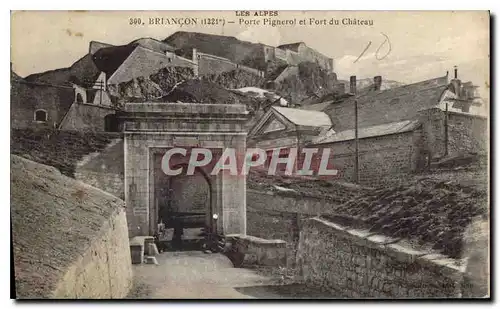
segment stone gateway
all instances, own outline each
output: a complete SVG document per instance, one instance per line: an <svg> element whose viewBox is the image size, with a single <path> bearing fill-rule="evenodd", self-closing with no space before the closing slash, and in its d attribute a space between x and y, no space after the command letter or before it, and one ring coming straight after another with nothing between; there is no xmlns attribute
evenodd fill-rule
<svg viewBox="0 0 500 309"><path fill-rule="evenodd" d="M125 197L130 237L153 235L165 212L174 211L180 213L201 216L201 220L205 227L222 234L246 234L246 175L233 176L226 171L213 175L202 167L197 167L194 175L182 175L169 176L162 171L161 160L165 153L172 148L185 148L188 154L195 148L204 148L221 153L227 148L234 148L239 153L246 153L246 134L244 126L248 114L245 105L172 103L127 103L124 111L119 116L124 123L125 189ZM178 194L179 188L190 188L190 194ZM183 162L176 162L179 167L188 165L188 161ZM219 215L216 224L212 219L214 214Z"/></svg>

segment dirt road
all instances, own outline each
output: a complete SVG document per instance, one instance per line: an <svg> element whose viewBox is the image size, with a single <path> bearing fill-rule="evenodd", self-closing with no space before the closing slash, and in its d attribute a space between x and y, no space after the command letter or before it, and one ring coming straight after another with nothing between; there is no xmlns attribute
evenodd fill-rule
<svg viewBox="0 0 500 309"><path fill-rule="evenodd" d="M278 279L261 275L252 270L243 268L234 268L228 258L220 254L207 254L197 251L187 251L183 252L169 252L161 253L157 258L159 265L150 265L146 264L134 265L134 287L128 298L185 299L221 299L278 298L321 298L325 296L306 289L300 285L293 285L283 286L277 285Z"/></svg>
<svg viewBox="0 0 500 309"><path fill-rule="evenodd" d="M142 264L134 266L135 287L130 297L139 298L185 298L189 299L206 298L226 299L231 298L252 298L239 292L234 287L243 287L273 284L273 280L259 275L251 270L240 268L234 268L228 258L220 254L207 254L197 251L188 251L186 252L169 252L161 253L157 258L159 265Z"/></svg>

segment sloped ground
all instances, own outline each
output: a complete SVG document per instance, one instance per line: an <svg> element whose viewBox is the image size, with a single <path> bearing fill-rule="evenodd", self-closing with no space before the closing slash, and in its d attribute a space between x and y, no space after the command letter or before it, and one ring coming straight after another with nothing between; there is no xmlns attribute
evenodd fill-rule
<svg viewBox="0 0 500 309"><path fill-rule="evenodd" d="M201 103L224 104L243 104L251 106L255 104L253 99L247 96L241 94L239 95L205 79L193 79L181 83L166 95L156 100L159 102L176 102L178 101L186 103Z"/></svg>
<svg viewBox="0 0 500 309"><path fill-rule="evenodd" d="M251 86L261 87L265 85L265 80L264 78L248 72L241 70L233 70L228 72L224 72L220 74L214 74L202 77L203 78L220 86L229 89L233 89Z"/></svg>
<svg viewBox="0 0 500 309"><path fill-rule="evenodd" d="M113 213L123 206L123 201L97 189L86 185L64 176L54 168L11 155L11 208L12 236L14 256L15 279L17 298L44 298L49 297L69 266L86 251L92 240L98 236L103 225Z"/></svg>
<svg viewBox="0 0 500 309"><path fill-rule="evenodd" d="M269 176L265 170L251 169L247 180L248 188L252 189L275 192L283 196L312 197L343 204L335 210L335 215L325 214L325 219L359 228L368 229L372 232L384 234L388 236L413 240L423 245L429 245L441 252L452 257L461 258L464 252L464 231L475 220L489 220L487 166L482 158L471 159L461 156L444 160L433 169L423 174L408 175L408 180L398 186L375 188L360 187L352 184L322 180L308 177Z"/></svg>
<svg viewBox="0 0 500 309"><path fill-rule="evenodd" d="M345 183L337 181L329 181L312 177L300 176L272 175L268 175L267 169L250 169L247 180L248 188L257 190L272 191L284 195L288 195L298 197L313 197L336 202L346 202L350 199L354 198L363 192L373 189L365 187L349 183ZM294 191L290 191L281 190L275 186L292 190Z"/></svg>
<svg viewBox="0 0 500 309"><path fill-rule="evenodd" d="M134 299L237 299L262 298L268 299L317 298L332 298L332 296L299 284L291 284L283 280L281 275L270 269L258 269L234 268L228 258L221 254L206 254L194 251L185 251L183 252L165 252L157 256L159 265L134 265L135 286L127 298Z"/></svg>
<svg viewBox="0 0 500 309"><path fill-rule="evenodd" d="M11 129L11 153L33 161L55 167L65 175L74 178L74 174L76 165L85 155L102 150L115 138L120 136L116 134L69 131L39 130L25 129Z"/></svg>
<svg viewBox="0 0 500 309"><path fill-rule="evenodd" d="M462 185L454 181L438 181L431 179L422 179L409 184L388 188L381 188L373 191L369 191L346 203L336 210L338 215L324 217L333 221L343 221L342 223L368 229L373 232L381 233L391 237L413 239L422 244L432 244L433 248L451 257L462 258L463 240L464 232L468 225L477 217L488 218L489 213L486 190L479 190L475 188Z"/></svg>

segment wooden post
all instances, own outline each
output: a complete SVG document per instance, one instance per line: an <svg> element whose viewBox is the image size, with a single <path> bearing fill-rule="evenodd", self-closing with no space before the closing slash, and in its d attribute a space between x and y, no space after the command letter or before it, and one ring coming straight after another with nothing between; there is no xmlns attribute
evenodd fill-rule
<svg viewBox="0 0 500 309"><path fill-rule="evenodd" d="M446 102L445 114L444 123L445 134L445 138L444 142L445 150L444 156L448 156L448 142L449 144L448 137L448 102Z"/></svg>
<svg viewBox="0 0 500 309"><path fill-rule="evenodd" d="M358 134L358 102L356 98L355 101L355 183L359 185L359 153Z"/></svg>
<svg viewBox="0 0 500 309"><path fill-rule="evenodd" d="M354 180L357 185L359 182L359 158L358 137L358 102L356 96L357 91L356 88L356 76L351 76L350 79L350 91L352 95L354 95L354 103L355 125L355 178Z"/></svg>
<svg viewBox="0 0 500 309"><path fill-rule="evenodd" d="M102 105L102 95L103 90L104 86L103 88L103 83L101 80L99 84L100 86L100 105Z"/></svg>

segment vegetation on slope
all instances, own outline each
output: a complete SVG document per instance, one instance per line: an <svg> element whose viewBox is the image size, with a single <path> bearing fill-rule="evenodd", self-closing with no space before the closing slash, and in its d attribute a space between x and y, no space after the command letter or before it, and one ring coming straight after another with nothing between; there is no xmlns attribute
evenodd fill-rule
<svg viewBox="0 0 500 309"><path fill-rule="evenodd" d="M430 179L425 179L416 182L389 188L382 188L372 191L368 191L346 203L335 210L338 215L350 218L354 224L392 237L414 239L423 244L427 243L432 244L433 248L451 257L460 258L462 253L463 245L462 241L464 232L468 225L477 217L488 217L487 192L479 190L473 187L468 187L452 181L438 181Z"/></svg>
<svg viewBox="0 0 500 309"><path fill-rule="evenodd" d="M68 131L42 130L24 129L11 129L11 153L39 163L55 167L63 174L70 177L74 177L76 165L85 155L102 150L117 136L116 134Z"/></svg>

